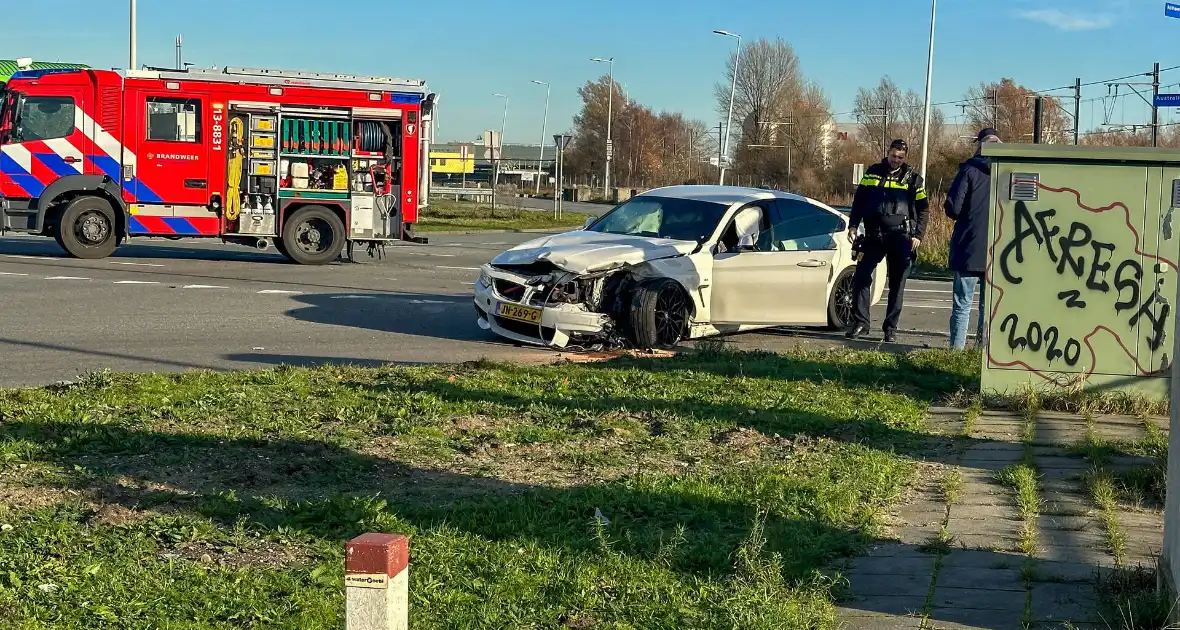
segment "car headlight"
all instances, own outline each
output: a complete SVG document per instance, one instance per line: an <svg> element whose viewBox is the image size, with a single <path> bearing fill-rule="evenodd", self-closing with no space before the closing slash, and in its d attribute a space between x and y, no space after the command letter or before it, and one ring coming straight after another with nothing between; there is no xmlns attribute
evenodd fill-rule
<svg viewBox="0 0 1180 630"><path fill-rule="evenodd" d="M491 277L488 273L486 269L481 269L480 274L478 281L479 286L484 287L488 287L491 285L492 281Z"/></svg>

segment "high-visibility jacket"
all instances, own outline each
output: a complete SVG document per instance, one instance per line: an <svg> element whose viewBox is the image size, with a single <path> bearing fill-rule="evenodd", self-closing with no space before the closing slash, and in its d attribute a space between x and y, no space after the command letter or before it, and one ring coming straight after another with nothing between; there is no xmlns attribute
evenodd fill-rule
<svg viewBox="0 0 1180 630"><path fill-rule="evenodd" d="M895 173L891 172L888 162L883 160L867 169L857 188L850 213L850 227L856 229L863 221L867 235L878 235L903 231L913 238L923 239L928 224L929 204L922 177L906 163Z"/></svg>

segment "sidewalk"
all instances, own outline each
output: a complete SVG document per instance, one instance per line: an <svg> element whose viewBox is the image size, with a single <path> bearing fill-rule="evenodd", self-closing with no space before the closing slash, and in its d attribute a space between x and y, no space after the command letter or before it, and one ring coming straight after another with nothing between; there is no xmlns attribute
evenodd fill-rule
<svg viewBox="0 0 1180 630"><path fill-rule="evenodd" d="M1100 588L1111 588L1111 574L1118 569L1154 568L1163 533L1162 497L1153 492L1153 459L1143 456L1166 449L1166 420L1109 416L1090 418L1043 412L1027 419L1019 414L935 409L929 419L943 438L932 442L918 495L894 515L893 543L881 545L843 570L851 593L839 610L841 623L851 629L955 629L1006 630L1020 628L1121 628L1119 614L1100 610Z"/></svg>

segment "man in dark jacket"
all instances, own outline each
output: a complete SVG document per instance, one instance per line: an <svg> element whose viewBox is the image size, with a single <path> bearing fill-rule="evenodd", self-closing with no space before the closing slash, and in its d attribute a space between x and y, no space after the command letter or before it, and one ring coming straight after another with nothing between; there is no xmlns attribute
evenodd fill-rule
<svg viewBox="0 0 1180 630"><path fill-rule="evenodd" d="M889 291L887 313L882 327L885 342L894 342L902 308L905 283L928 224L928 201L922 177L905 162L909 146L902 140L894 140L885 159L867 169L857 188L851 209L848 237L855 242L858 228L863 222L865 233L860 247L862 256L857 265L853 281L854 303L853 320L845 336L855 339L869 333L870 296L874 272L881 261L886 260Z"/></svg>
<svg viewBox="0 0 1180 630"><path fill-rule="evenodd" d="M945 215L955 222L950 244L949 267L954 272L953 303L950 318L950 347L962 350L965 346L974 291L985 273L989 210L990 206L990 162L981 156L982 144L989 142L1001 142L995 129L985 128L977 134L975 156L962 163L949 191L945 206ZM977 345L983 342L986 317L984 306L985 286L979 286L979 310L976 338Z"/></svg>

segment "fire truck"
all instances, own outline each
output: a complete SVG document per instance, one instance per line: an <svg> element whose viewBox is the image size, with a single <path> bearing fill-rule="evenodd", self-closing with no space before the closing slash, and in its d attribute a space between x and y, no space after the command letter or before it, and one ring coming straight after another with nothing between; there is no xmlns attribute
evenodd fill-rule
<svg viewBox="0 0 1180 630"><path fill-rule="evenodd" d="M264 249L271 244L290 260L303 264L327 264L339 258L346 245L380 246L395 240L427 241L415 235L413 227L427 200L430 119L436 97L421 80L227 67L216 69L146 69L123 72L87 69L24 70L0 86L0 230L51 236L72 256L88 259L107 258L125 240L138 237L207 238Z"/></svg>

